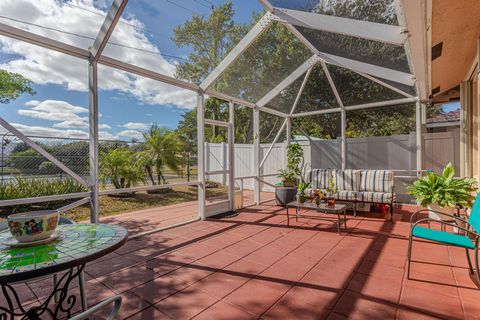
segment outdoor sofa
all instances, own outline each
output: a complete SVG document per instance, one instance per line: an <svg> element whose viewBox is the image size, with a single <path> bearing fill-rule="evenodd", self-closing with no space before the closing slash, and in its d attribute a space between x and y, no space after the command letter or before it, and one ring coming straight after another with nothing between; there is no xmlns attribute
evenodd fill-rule
<svg viewBox="0 0 480 320"><path fill-rule="evenodd" d="M338 192L335 195L336 200L340 201L353 203L353 208L354 214L356 217L356 203L389 204L390 218L393 219L393 208L396 201L396 195L394 189L394 175L393 171L385 170L362 170L348 169L344 170L332 169L312 169L306 173L305 180L310 183L310 187L306 192L312 192L315 188L325 192L329 184L330 179L332 177Z"/></svg>

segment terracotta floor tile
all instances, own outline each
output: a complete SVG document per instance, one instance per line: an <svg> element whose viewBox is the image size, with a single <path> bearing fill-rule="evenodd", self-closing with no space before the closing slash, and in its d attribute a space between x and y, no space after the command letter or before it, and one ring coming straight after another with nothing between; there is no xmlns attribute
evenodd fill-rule
<svg viewBox="0 0 480 320"><path fill-rule="evenodd" d="M133 293L128 291L121 294L122 298L122 304L119 313L117 317L119 319L124 319L129 317L137 313L141 310L145 309L150 306L148 303ZM96 314L100 319L104 319L111 313L111 308L104 308Z"/></svg>
<svg viewBox="0 0 480 320"><path fill-rule="evenodd" d="M139 312L128 318L128 320L173 320L169 316L152 306L151 306Z"/></svg>
<svg viewBox="0 0 480 320"><path fill-rule="evenodd" d="M97 278L97 280L101 282L111 289L116 293L121 293L130 290L135 287L152 280L157 277L154 271L151 270L144 266L125 269L112 273L108 275Z"/></svg>
<svg viewBox="0 0 480 320"><path fill-rule="evenodd" d="M234 320L232 319L239 320L252 320L257 319L257 317L234 305L227 303L223 301L218 301L213 305L208 308L192 319L199 320Z"/></svg>
<svg viewBox="0 0 480 320"><path fill-rule="evenodd" d="M180 268L168 274L168 276L173 278L181 282L185 283L189 285L193 284L214 273L217 269L207 266L201 264L196 262L190 264Z"/></svg>
<svg viewBox="0 0 480 320"><path fill-rule="evenodd" d="M480 319L480 305L479 300L474 301L472 300L464 300L463 302L463 306L465 311L466 319L469 319L476 320Z"/></svg>
<svg viewBox="0 0 480 320"><path fill-rule="evenodd" d="M441 291L439 286L432 288L432 286L427 286L427 288L421 288L416 286L412 286L408 281L404 287L400 301L400 305L416 310L441 318L454 318L458 319L463 317L462 307L460 299L451 295L448 295Z"/></svg>
<svg viewBox="0 0 480 320"><path fill-rule="evenodd" d="M94 278L106 275L124 268L129 267L134 265L138 262L129 258L123 257L120 259L115 257L97 264L89 265L88 263L85 269L85 272Z"/></svg>
<svg viewBox="0 0 480 320"><path fill-rule="evenodd" d="M155 307L172 318L178 320L185 319L189 319L199 314L219 300L196 288L189 287L155 304Z"/></svg>
<svg viewBox="0 0 480 320"><path fill-rule="evenodd" d="M260 317L266 320L273 319L271 320L284 319L325 319L331 311L320 306L313 306L309 304L304 301L294 293L290 295L290 291L284 296L273 306L264 314Z"/></svg>
<svg viewBox="0 0 480 320"><path fill-rule="evenodd" d="M366 296L375 297L382 300L387 301L393 304L398 304L402 287L402 277L394 278L380 274L370 275L366 275L358 273L353 277L349 285L348 289Z"/></svg>
<svg viewBox="0 0 480 320"><path fill-rule="evenodd" d="M252 278L266 269L269 266L247 259L242 259L224 268L225 271L231 274L237 274L245 277L249 277Z"/></svg>
<svg viewBox="0 0 480 320"><path fill-rule="evenodd" d="M268 286L261 282L255 279L248 282L223 299L227 302L242 308L246 311L259 316L263 314L267 310L288 290L288 287L279 285L278 287Z"/></svg>
<svg viewBox="0 0 480 320"><path fill-rule="evenodd" d="M377 274L384 275L388 277L398 278L402 278L405 271L403 267L396 267L385 264L375 261L368 260L364 260L361 264L357 271L363 274L371 274L375 275Z"/></svg>
<svg viewBox="0 0 480 320"><path fill-rule="evenodd" d="M202 258L219 250L219 248L204 244L200 242L199 242L180 249L175 252L189 257L192 257L198 259Z"/></svg>
<svg viewBox="0 0 480 320"><path fill-rule="evenodd" d="M139 296L143 299L150 303L155 303L183 289L187 287L188 285L174 278L167 276L162 276L152 281L148 282L133 289L132 292Z"/></svg>
<svg viewBox="0 0 480 320"><path fill-rule="evenodd" d="M213 268L221 269L227 266L240 259L241 257L222 251L221 252L217 252L207 256L197 261L200 263L209 266Z"/></svg>
<svg viewBox="0 0 480 320"><path fill-rule="evenodd" d="M438 318L428 314L422 313L421 311L417 311L410 309L404 308L400 308L398 311L397 316L397 320L437 320Z"/></svg>
<svg viewBox="0 0 480 320"><path fill-rule="evenodd" d="M357 293L346 291L334 309L335 312L346 316L350 319L394 319L396 315L397 309L396 307L377 299L374 297L366 297Z"/></svg>
<svg viewBox="0 0 480 320"><path fill-rule="evenodd" d="M192 285L192 288L196 288L204 291L211 295L220 299L226 296L244 284L251 278L227 274L220 271L213 274L203 279Z"/></svg>

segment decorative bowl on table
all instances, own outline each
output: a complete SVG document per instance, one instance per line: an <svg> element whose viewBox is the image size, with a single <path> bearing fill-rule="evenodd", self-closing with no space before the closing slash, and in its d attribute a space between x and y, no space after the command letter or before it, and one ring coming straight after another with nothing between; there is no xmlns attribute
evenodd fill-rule
<svg viewBox="0 0 480 320"><path fill-rule="evenodd" d="M13 237L20 243L26 243L44 240L50 238L58 226L59 216L59 212L55 210L46 210L42 211L37 211L14 214L7 217L9 229Z"/></svg>

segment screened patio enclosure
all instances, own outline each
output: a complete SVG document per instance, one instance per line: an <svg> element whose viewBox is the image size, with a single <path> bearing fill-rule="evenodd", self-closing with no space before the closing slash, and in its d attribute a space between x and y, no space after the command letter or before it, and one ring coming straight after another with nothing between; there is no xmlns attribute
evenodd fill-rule
<svg viewBox="0 0 480 320"><path fill-rule="evenodd" d="M227 171L230 181L229 200L224 207L209 211L205 204L205 177L220 172L208 172L205 168L205 125L214 125L232 130L235 125L234 110L236 105L252 108L254 153L252 162L255 202L260 203L260 169L271 152L271 148L260 158L260 111L283 118L279 131L272 143L272 147L285 131L288 145L292 135L292 119L335 113L340 115L341 150L342 168L346 168L346 136L347 112L378 107L399 106L416 109L417 169L422 169L422 132L425 126L426 105L429 91L427 42L426 37L427 23L426 8L421 0L345 1L341 7L336 1L318 0L260 0L266 10L254 26L232 49L201 83L191 83L107 55L108 42L129 0L114 0L94 42L86 49L77 47L0 22L0 35L23 41L85 60L89 73L90 177L87 181L77 176L71 176L90 188L91 193L79 195L79 204L91 201L91 222L98 222L98 93L97 64L103 65L162 82L197 93L198 181L190 183L198 186L199 217L203 218L223 211L234 210L234 162L230 163ZM216 97L230 103L229 122L205 118L205 97ZM1 118L0 124L32 146L36 144ZM233 149L234 139L230 133L228 142L230 153ZM60 163L55 163L69 175L73 173ZM128 189L114 190L120 194ZM150 188L146 186L134 190Z"/></svg>

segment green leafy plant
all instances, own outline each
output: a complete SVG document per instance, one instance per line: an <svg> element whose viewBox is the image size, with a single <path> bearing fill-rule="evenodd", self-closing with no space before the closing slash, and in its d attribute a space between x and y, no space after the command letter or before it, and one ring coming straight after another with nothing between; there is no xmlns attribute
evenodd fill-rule
<svg viewBox="0 0 480 320"><path fill-rule="evenodd" d="M150 180L153 185L158 185L167 183L164 173L165 168L169 168L178 174L182 174L181 161L179 155L182 150L182 143L179 135L175 131L160 127L156 124L153 124L148 131L143 133L143 136L145 140L145 150L141 152L141 156L145 169Z"/></svg>
<svg viewBox="0 0 480 320"><path fill-rule="evenodd" d="M293 172L285 169L281 169L279 174L278 177L282 178L283 186L288 187L292 187L296 185L297 181L297 175Z"/></svg>
<svg viewBox="0 0 480 320"><path fill-rule="evenodd" d="M129 188L140 182L145 182L144 168L144 164L131 150L121 147L123 148L112 149L105 153L101 154L99 163L100 173L100 179L103 184L110 182L114 185L116 189Z"/></svg>
<svg viewBox="0 0 480 320"><path fill-rule="evenodd" d="M443 170L442 174L440 175L430 172L425 176L416 180L413 184L407 187L409 195L413 196L420 205L426 207L436 203L440 207L444 207L448 206L453 208L457 205L464 207L471 207L472 203L475 198L476 197L472 194L477 191L477 186L475 178L461 178L455 179L455 170L450 162Z"/></svg>
<svg viewBox="0 0 480 320"><path fill-rule="evenodd" d="M300 182L298 186L298 194L302 196L305 196L305 193L306 189L310 187L310 183L302 182Z"/></svg>
<svg viewBox="0 0 480 320"><path fill-rule="evenodd" d="M280 170L279 176L282 180L284 186L295 186L301 173L301 163L303 159L303 155L304 155L302 147L297 143L291 143L287 148L287 168Z"/></svg>
<svg viewBox="0 0 480 320"><path fill-rule="evenodd" d="M4 200L24 198L39 197L53 195L75 193L89 191L75 180L69 178L59 179L22 178L18 177L4 182L3 186L0 190L0 200Z"/></svg>
<svg viewBox="0 0 480 320"><path fill-rule="evenodd" d="M338 189L334 182L333 177L330 177L329 182L329 184L326 190L330 197L338 192Z"/></svg>
<svg viewBox="0 0 480 320"><path fill-rule="evenodd" d="M302 182L300 182L298 186L298 193L299 201L300 203L304 203L306 199L306 197L305 193L306 189L310 187L310 183Z"/></svg>

